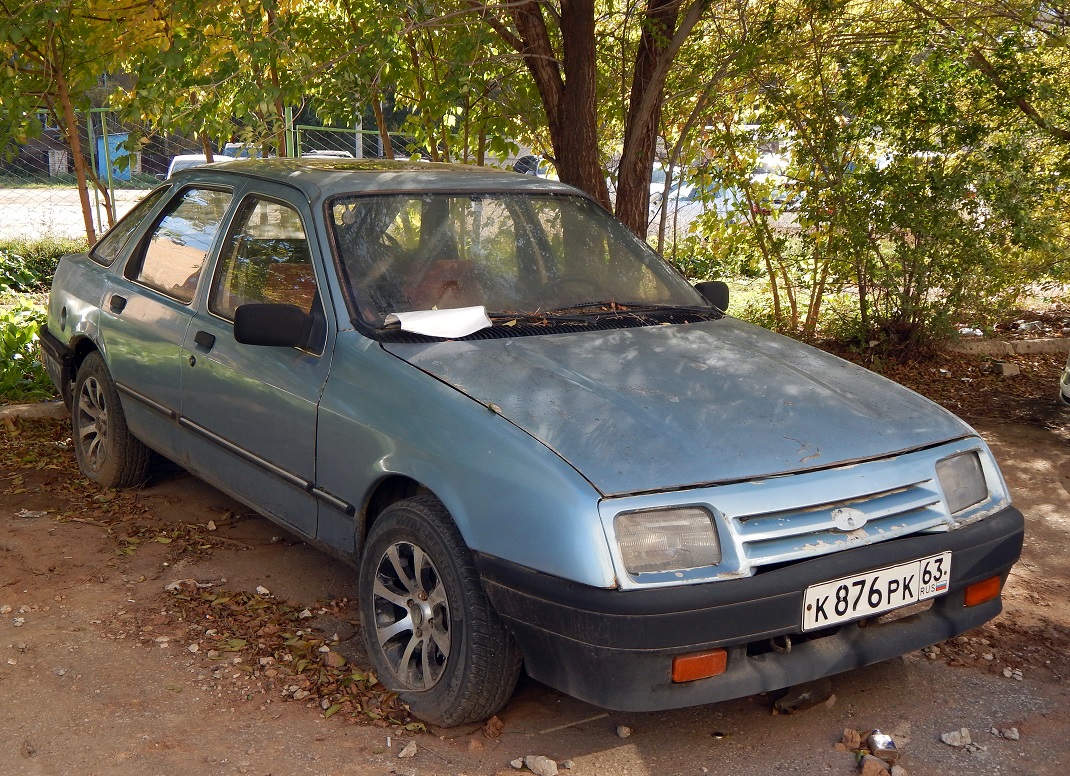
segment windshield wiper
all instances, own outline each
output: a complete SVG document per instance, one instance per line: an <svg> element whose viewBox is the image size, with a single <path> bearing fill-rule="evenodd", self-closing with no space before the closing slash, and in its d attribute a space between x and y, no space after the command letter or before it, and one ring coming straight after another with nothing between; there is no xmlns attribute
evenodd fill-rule
<svg viewBox="0 0 1070 776"><path fill-rule="evenodd" d="M611 301L585 301L558 308L528 312L510 311L496 311L486 313L496 326L514 326L520 323L537 324L556 323L568 323L591 324L598 320L617 317L653 315L660 313L674 313L721 317L722 313L713 307L685 305L637 303L622 303Z"/></svg>
<svg viewBox="0 0 1070 776"><path fill-rule="evenodd" d="M666 304L655 304L638 302L592 301L586 301L547 311L546 314L553 315L575 310L586 310L593 314L619 314L676 311L708 314L715 312L713 306L701 306Z"/></svg>

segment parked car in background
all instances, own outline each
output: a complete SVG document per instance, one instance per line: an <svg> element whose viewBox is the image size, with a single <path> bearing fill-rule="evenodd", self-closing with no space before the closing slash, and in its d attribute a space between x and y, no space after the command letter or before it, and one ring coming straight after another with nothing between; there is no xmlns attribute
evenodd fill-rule
<svg viewBox="0 0 1070 776"><path fill-rule="evenodd" d="M75 452L83 473L104 487L129 487L144 481L153 449L307 540L355 564L364 643L377 676L423 719L448 726L493 715L508 701L520 672L584 700L612 709L651 710L697 705L772 690L867 665L944 640L980 625L1001 612L1001 588L1022 547L1023 524L986 443L966 424L922 397L855 365L726 315L728 288L714 281L693 286L588 196L559 182L506 172L447 165L325 159L254 159L183 171L148 195L89 251L60 261L41 338L46 367L70 408Z"/></svg>
<svg viewBox="0 0 1070 776"><path fill-rule="evenodd" d="M169 179L175 174L184 170L209 164L207 156L203 154L186 154L175 156L172 160L169 166L168 172L164 180ZM220 155L214 157L213 162L230 161L237 161L234 159L227 156ZM243 156L236 159L238 161L250 159L254 157Z"/></svg>
<svg viewBox="0 0 1070 776"><path fill-rule="evenodd" d="M717 182L701 186L686 181L673 186L665 197L654 196L651 200L651 228L655 230L659 227L660 213L664 207L666 214L666 226L668 233L682 235L694 230L692 226L698 217L711 212L715 213L718 219L730 221L738 210L747 207L745 196L739 189L732 187L724 187Z"/></svg>
<svg viewBox="0 0 1070 776"><path fill-rule="evenodd" d="M353 153L346 150L330 149L315 149L307 151L303 151L300 157L307 158L331 158L350 159L354 158Z"/></svg>
<svg viewBox="0 0 1070 776"><path fill-rule="evenodd" d="M207 164L208 162L206 155L202 154L181 154L172 158L167 171L166 178L170 178L176 173L186 169Z"/></svg>
<svg viewBox="0 0 1070 776"><path fill-rule="evenodd" d="M519 158L513 165L513 171L519 173L552 180L558 180L556 167L552 161L542 156L536 155L527 155Z"/></svg>
<svg viewBox="0 0 1070 776"><path fill-rule="evenodd" d="M224 144L219 155L236 159L251 158L261 158L262 154L258 146L250 143L234 142L229 142Z"/></svg>
<svg viewBox="0 0 1070 776"><path fill-rule="evenodd" d="M717 181L701 185L686 181L672 186L666 198L656 195L651 198L649 224L652 231L659 229L662 208L666 209L666 228L669 234L683 235L696 230L698 217L714 212L719 220L732 222L748 211L756 218L765 218L772 229L784 232L798 229L798 213L805 193L796 191L788 184L781 184L770 178L754 182L749 192L736 187L728 187Z"/></svg>

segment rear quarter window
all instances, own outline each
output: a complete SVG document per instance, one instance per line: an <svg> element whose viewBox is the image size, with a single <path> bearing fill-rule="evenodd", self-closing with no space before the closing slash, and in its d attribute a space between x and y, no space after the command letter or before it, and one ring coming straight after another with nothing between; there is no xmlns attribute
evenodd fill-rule
<svg viewBox="0 0 1070 776"><path fill-rule="evenodd" d="M138 203L122 218L111 228L107 231L100 241L90 250L89 255L95 262L107 267L113 264L147 215L169 190L170 186L164 186L153 191Z"/></svg>

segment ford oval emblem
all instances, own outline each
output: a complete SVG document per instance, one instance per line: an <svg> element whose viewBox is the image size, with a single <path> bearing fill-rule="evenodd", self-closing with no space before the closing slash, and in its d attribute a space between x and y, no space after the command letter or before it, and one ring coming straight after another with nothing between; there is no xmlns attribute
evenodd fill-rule
<svg viewBox="0 0 1070 776"><path fill-rule="evenodd" d="M831 515L835 528L840 531L847 532L853 531L862 528L866 525L868 518L865 513L857 509L844 507L832 510Z"/></svg>

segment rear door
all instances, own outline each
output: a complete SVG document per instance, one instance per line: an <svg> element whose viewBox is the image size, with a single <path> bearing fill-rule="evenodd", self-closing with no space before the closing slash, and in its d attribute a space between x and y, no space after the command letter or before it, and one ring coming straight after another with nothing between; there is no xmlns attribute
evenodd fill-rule
<svg viewBox="0 0 1070 776"><path fill-rule="evenodd" d="M333 323L328 321L323 294L322 264L314 254L316 243L310 230L311 218L303 202L290 202L291 190L258 183L256 192L242 196L224 240L203 302L187 331L183 342L181 420L189 467L236 497L311 537L316 535L317 504L313 491L316 474L315 445L318 402L331 363L328 342L333 342ZM246 303L293 304L314 317L312 332L302 347L274 347L239 344L233 337L235 309Z"/></svg>
<svg viewBox="0 0 1070 776"><path fill-rule="evenodd" d="M180 409L181 359L182 342L193 313L191 306L207 257L212 249L234 194L230 189L192 185L181 189L167 202L121 270L110 277L100 312L100 327L107 365L122 396L123 409L131 432L148 445L178 461L180 457L174 426Z"/></svg>

